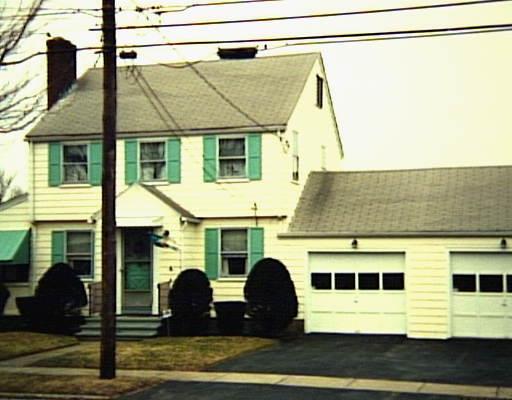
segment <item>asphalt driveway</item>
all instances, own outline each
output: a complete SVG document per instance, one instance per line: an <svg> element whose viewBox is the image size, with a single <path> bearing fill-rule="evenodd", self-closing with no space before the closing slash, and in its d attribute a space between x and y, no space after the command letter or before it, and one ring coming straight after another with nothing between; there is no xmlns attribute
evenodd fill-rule
<svg viewBox="0 0 512 400"><path fill-rule="evenodd" d="M224 362L212 367L211 371L291 374L415 381L491 386L512 386L512 340L475 340L471 339L425 340L409 339L399 336L351 335L325 335L315 334L302 337L261 351Z"/></svg>

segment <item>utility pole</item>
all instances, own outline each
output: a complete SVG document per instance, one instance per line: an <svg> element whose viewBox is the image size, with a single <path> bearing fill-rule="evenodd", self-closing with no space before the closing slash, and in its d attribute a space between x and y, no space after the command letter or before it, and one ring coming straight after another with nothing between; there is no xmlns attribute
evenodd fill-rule
<svg viewBox="0 0 512 400"><path fill-rule="evenodd" d="M115 0L103 0L103 58L104 62L103 79L103 169L102 178L102 294L101 329L100 379L113 379L116 375L116 235L115 202L116 148L117 81L116 70L117 66L116 53L116 39Z"/></svg>

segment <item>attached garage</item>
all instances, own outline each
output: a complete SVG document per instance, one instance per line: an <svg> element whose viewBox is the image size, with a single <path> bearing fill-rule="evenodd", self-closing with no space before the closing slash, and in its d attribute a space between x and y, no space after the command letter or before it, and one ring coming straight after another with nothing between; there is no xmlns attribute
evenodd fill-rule
<svg viewBox="0 0 512 400"><path fill-rule="evenodd" d="M512 253L459 252L450 254L452 281L452 335L456 337L502 338L512 338Z"/></svg>
<svg viewBox="0 0 512 400"><path fill-rule="evenodd" d="M306 332L339 333L394 334L406 334L405 258L404 253L309 253L309 286L306 307Z"/></svg>

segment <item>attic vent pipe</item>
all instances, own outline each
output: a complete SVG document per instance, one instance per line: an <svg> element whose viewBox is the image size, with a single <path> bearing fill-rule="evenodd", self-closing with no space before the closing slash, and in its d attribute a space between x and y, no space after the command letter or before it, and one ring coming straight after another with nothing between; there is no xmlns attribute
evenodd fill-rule
<svg viewBox="0 0 512 400"><path fill-rule="evenodd" d="M256 47L241 47L239 48L219 48L217 52L220 59L254 59L258 51Z"/></svg>

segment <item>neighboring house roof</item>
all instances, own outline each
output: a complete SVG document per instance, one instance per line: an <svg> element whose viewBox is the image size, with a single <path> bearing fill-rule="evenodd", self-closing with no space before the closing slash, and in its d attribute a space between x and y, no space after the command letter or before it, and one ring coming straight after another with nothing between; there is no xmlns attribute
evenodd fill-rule
<svg viewBox="0 0 512 400"><path fill-rule="evenodd" d="M512 234L512 166L448 168L432 169L387 171L333 172L314 172L310 174L298 204L288 232L280 235L284 237L304 237L401 236L496 236Z"/></svg>
<svg viewBox="0 0 512 400"><path fill-rule="evenodd" d="M318 53L309 53L240 60L222 60L194 63L193 68L189 65L151 65L132 67L120 67L117 74L118 100L117 130L120 136L153 136L163 132L173 132L179 134L196 134L250 131L273 131L284 129L295 107L314 64L322 56ZM27 136L28 140L53 140L97 137L102 131L102 115L103 69L91 69L78 80L70 93L56 104ZM169 123L164 122L137 83L132 70L147 92L151 91L144 84L145 78L176 123L172 122L161 105L156 105ZM235 109L225 98L229 99L239 110ZM209 86L205 79L215 87Z"/></svg>
<svg viewBox="0 0 512 400"><path fill-rule="evenodd" d="M0 211L10 208L14 206L22 203L28 200L28 193L22 193L1 203L0 204Z"/></svg>

